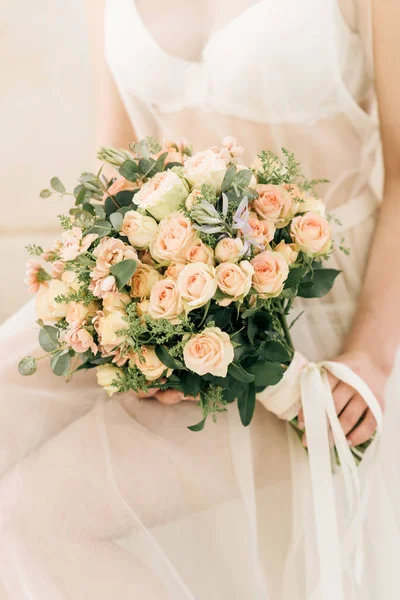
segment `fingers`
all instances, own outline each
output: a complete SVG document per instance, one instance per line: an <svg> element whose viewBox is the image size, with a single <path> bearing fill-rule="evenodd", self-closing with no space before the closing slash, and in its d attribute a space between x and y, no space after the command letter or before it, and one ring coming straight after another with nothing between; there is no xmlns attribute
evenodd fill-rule
<svg viewBox="0 0 400 600"><path fill-rule="evenodd" d="M330 372L327 372L328 381L330 385L332 391L334 391L336 387L339 383L339 380L333 376ZM301 409L298 416L298 425L299 429L304 430L305 426L304 421L304 414L303 409Z"/></svg>
<svg viewBox="0 0 400 600"><path fill-rule="evenodd" d="M367 409L367 405L363 399L360 395L356 394L352 398L348 403L342 412L339 417L339 421L346 436L357 424Z"/></svg>
<svg viewBox="0 0 400 600"><path fill-rule="evenodd" d="M371 438L374 433L376 429L377 425L376 421L370 409L368 409L362 421L359 426L354 429L348 436L348 441L350 446L357 446L365 442Z"/></svg>
<svg viewBox="0 0 400 600"><path fill-rule="evenodd" d="M172 405L176 404L180 402L185 398L183 392L178 391L174 389L166 389L168 390L159 391L155 394L155 398L163 405Z"/></svg>
<svg viewBox="0 0 400 600"><path fill-rule="evenodd" d="M355 390L343 382L339 382L333 391L333 398L335 406L336 412L339 415L350 401L355 394Z"/></svg>
<svg viewBox="0 0 400 600"><path fill-rule="evenodd" d="M153 397L155 397L157 393L159 390L159 388L150 388L149 387L148 392L143 392L141 391L137 394L140 399L145 399Z"/></svg>

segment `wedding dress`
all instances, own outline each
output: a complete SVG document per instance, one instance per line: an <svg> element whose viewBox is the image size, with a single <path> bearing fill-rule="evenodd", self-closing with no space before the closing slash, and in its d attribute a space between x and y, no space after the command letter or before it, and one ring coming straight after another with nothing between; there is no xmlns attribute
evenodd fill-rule
<svg viewBox="0 0 400 600"><path fill-rule="evenodd" d="M153 401L138 402L130 393L106 399L91 371L77 374L69 384L57 378L41 360L36 375L26 380L16 372L21 356L39 355L34 309L30 303L1 327L0 474L0 600L126 600L326 600L319 557L307 454L288 426L258 404L251 427L241 427L235 405L199 434L186 429L198 420L198 407L188 401L168 407ZM246 163L263 147L278 151L283 145L295 153L307 176L328 178L331 182L321 187L321 195L340 221L335 234L351 249L348 255L336 249L330 263L343 271L331 293L322 300L298 301L294 314L305 311L292 329L296 348L312 360L332 359L337 355L355 312L380 200L379 184L371 182L371 173L379 173L380 138L374 98L370 18L367 2L348 3L349 12L335 0L234 0L216 3L204 24L194 3L182 3L181 19L169 3L138 0L108 0L105 17L105 53L138 138L150 135L158 139L187 137L197 149L217 144L224 135L234 135L246 149ZM387 388L387 411L379 449L373 444L359 469L362 500L357 531L348 532L340 471L335 475L344 596L335 600L393 600L398 597L398 558L400 554L399 405L400 363ZM207 31L208 41L197 42L196 27Z"/></svg>

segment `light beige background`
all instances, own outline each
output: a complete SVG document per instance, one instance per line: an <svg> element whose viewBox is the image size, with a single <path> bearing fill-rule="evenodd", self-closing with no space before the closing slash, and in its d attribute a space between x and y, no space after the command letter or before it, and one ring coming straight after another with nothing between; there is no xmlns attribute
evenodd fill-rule
<svg viewBox="0 0 400 600"><path fill-rule="evenodd" d="M84 170L90 170L94 162L94 130L92 84L89 63L84 0L3 0L0 13L0 253L0 323L30 298L23 280L25 263L28 258L23 246L33 242L47 246L58 234L57 214L68 211L70 201L66 197L62 203L39 199L39 193L53 175L57 175L73 190L75 178Z"/></svg>

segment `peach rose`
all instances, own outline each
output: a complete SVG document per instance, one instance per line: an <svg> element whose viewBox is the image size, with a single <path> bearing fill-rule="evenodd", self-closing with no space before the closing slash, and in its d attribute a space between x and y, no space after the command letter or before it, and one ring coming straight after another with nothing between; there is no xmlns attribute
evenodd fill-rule
<svg viewBox="0 0 400 600"><path fill-rule="evenodd" d="M150 297L151 290L155 283L163 278L158 271L152 267L147 265L143 264L136 270L132 278L131 285L130 295L135 298L139 298L142 300Z"/></svg>
<svg viewBox="0 0 400 600"><path fill-rule="evenodd" d="M97 354L98 349L91 334L84 328L79 325L67 331L65 336L65 340L66 344L72 348L75 352L79 353L83 353L90 349L94 353L92 354Z"/></svg>
<svg viewBox="0 0 400 600"><path fill-rule="evenodd" d="M187 158L184 163L184 173L185 177L194 188L200 188L205 184L212 185L218 195L221 191L221 187L226 171L226 163L222 156L217 152L213 151L212 148L204 151L198 152L192 156Z"/></svg>
<svg viewBox="0 0 400 600"><path fill-rule="evenodd" d="M210 247L204 244L198 239L195 244L188 249L186 255L186 260L191 263L194 262L201 262L210 266L214 266L215 262L213 249Z"/></svg>
<svg viewBox="0 0 400 600"><path fill-rule="evenodd" d="M194 206L203 198L203 194L201 190L199 189L193 189L186 200L185 205L187 210L192 210L193 206Z"/></svg>
<svg viewBox="0 0 400 600"><path fill-rule="evenodd" d="M115 310L99 318L96 328L98 333L101 345L108 351L121 344L125 341L125 335L119 332L128 328L129 326L126 320L127 315L125 311L119 310Z"/></svg>
<svg viewBox="0 0 400 600"><path fill-rule="evenodd" d="M158 221L163 219L173 212L177 210L182 203L186 200L189 194L189 189L186 182L173 170L169 170L158 173L144 184L141 189L135 196L135 203L152 215Z"/></svg>
<svg viewBox="0 0 400 600"><path fill-rule="evenodd" d="M166 319L174 323L180 323L180 318L179 317L183 311L182 299L181 298L178 290L176 281L169 279L164 279L159 281L153 286L150 297L149 306L149 315L156 319Z"/></svg>
<svg viewBox="0 0 400 600"><path fill-rule="evenodd" d="M261 219L267 219L273 222L277 228L281 228L287 225L287 224L293 216L295 211L295 203L291 195L283 186L268 184L261 184L254 187L259 195L253 202L253 207Z"/></svg>
<svg viewBox="0 0 400 600"><path fill-rule="evenodd" d="M251 262L254 269L253 280L253 286L261 297L266 298L279 296L283 289L284 285L289 273L289 268L285 259L277 252L267 250L257 255Z"/></svg>
<svg viewBox="0 0 400 600"><path fill-rule="evenodd" d="M122 176L118 176L114 181L108 189L104 196L106 199L110 195L115 195L122 191L133 191L139 188L139 184L135 183L128 180Z"/></svg>
<svg viewBox="0 0 400 600"><path fill-rule="evenodd" d="M240 259L243 254L245 250L243 242L240 238L235 238L223 237L217 244L214 251L216 259L220 262L236 262Z"/></svg>
<svg viewBox="0 0 400 600"><path fill-rule="evenodd" d="M186 263L184 262L171 262L165 272L165 276L172 279L177 280L177 279L179 275L186 265Z"/></svg>
<svg viewBox="0 0 400 600"><path fill-rule="evenodd" d="M185 311L188 312L205 305L214 295L217 289L217 283L215 277L215 269L211 266L207 265L201 262L187 264L178 277L177 284L178 290L184 303Z"/></svg>
<svg viewBox="0 0 400 600"><path fill-rule="evenodd" d="M291 225L291 235L297 249L310 256L314 256L326 254L331 249L331 227L327 220L319 214L313 212L309 212L294 218Z"/></svg>
<svg viewBox="0 0 400 600"><path fill-rule="evenodd" d="M81 302L72 301L68 305L66 320L71 327L76 328L81 327L85 320L87 321L96 314L98 308L94 302L92 302L86 306Z"/></svg>
<svg viewBox="0 0 400 600"><path fill-rule="evenodd" d="M206 328L202 333L197 334L190 338L184 347L184 361L187 368L201 376L208 374L219 377L226 377L229 364L233 363L234 357L234 349L228 334L224 332L218 327Z"/></svg>
<svg viewBox="0 0 400 600"><path fill-rule="evenodd" d="M171 375L171 370L168 370L166 366L160 361L155 352L154 346L142 346L140 355L135 352L133 353L129 362L129 366L132 368L135 366L143 373L149 382L159 379L165 371L168 371L167 376Z"/></svg>
<svg viewBox="0 0 400 600"><path fill-rule="evenodd" d="M160 223L158 233L150 248L150 252L157 262L185 260L186 254L188 250L198 239L197 232L193 229L191 221L182 213L178 211L172 214Z"/></svg>
<svg viewBox="0 0 400 600"><path fill-rule="evenodd" d="M116 292L108 294L103 299L103 310L105 314L112 312L115 310L119 310L124 311L127 305L131 303L131 298L129 294L116 291Z"/></svg>
<svg viewBox="0 0 400 600"><path fill-rule="evenodd" d="M60 295L68 295L73 291L71 287L65 283L57 279L53 279L48 284L48 286L42 286L36 296L36 309L37 317L45 321L50 321L54 322L66 317L68 309L68 304L64 303L59 303L55 301L55 298Z"/></svg>
<svg viewBox="0 0 400 600"><path fill-rule="evenodd" d="M126 212L124 216L120 234L126 236L133 247L140 249L147 249L150 243L157 233L158 227L156 220L151 217L142 214L137 211L132 210Z"/></svg>
<svg viewBox="0 0 400 600"><path fill-rule="evenodd" d="M83 237L82 229L78 227L72 227L72 229L64 232L62 235L63 241L63 245L60 251L60 256L63 261L67 261L74 260L77 256L86 252L94 240L98 238L98 234L88 234Z"/></svg>
<svg viewBox="0 0 400 600"><path fill-rule="evenodd" d="M295 247L295 244L286 244L283 240L275 247L274 251L279 253L286 261L289 265L295 263L298 257L298 252Z"/></svg>
<svg viewBox="0 0 400 600"><path fill-rule="evenodd" d="M221 300L217 301L218 305L225 307L235 301L241 301L249 292L252 285L252 278L254 270L249 261L242 261L238 264L228 262L219 264L216 268L216 276L218 288L228 297Z"/></svg>
<svg viewBox="0 0 400 600"><path fill-rule="evenodd" d="M119 377L123 377L123 371L119 368L113 365L106 363L108 364L99 365L96 369L97 381L100 386L104 388L108 395L111 396L118 391L118 386L112 385L118 382Z"/></svg>
<svg viewBox="0 0 400 600"><path fill-rule="evenodd" d="M269 220L265 220L261 221L257 218L250 217L248 220L248 223L252 232L251 236L249 236L249 240L252 244L257 245L261 245L263 246L269 243L274 237L276 229L274 223Z"/></svg>

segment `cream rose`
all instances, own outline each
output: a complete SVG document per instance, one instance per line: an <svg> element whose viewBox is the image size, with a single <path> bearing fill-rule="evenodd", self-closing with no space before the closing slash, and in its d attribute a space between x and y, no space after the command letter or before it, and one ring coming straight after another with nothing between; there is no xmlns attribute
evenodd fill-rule
<svg viewBox="0 0 400 600"><path fill-rule="evenodd" d="M148 381L153 381L159 379L168 368L160 361L155 352L154 346L142 346L140 355L134 352L129 362L131 369L135 366L143 373ZM167 375L167 376L172 373L169 369Z"/></svg>
<svg viewBox="0 0 400 600"><path fill-rule="evenodd" d="M178 277L177 284L178 290L184 303L185 311L188 312L205 305L214 295L217 289L217 283L215 277L215 269L211 266L207 265L201 262L187 264Z"/></svg>
<svg viewBox="0 0 400 600"><path fill-rule="evenodd" d="M195 335L187 342L184 348L184 361L187 368L192 371L202 376L208 374L219 377L226 377L229 364L233 363L234 357L234 349L228 334L224 332L218 327L205 328L203 332Z"/></svg>
<svg viewBox="0 0 400 600"><path fill-rule="evenodd" d="M303 251L306 255L314 256L326 254L331 249L331 228L329 223L325 218L318 214L313 212L309 212L294 218L291 225L291 235L297 250Z"/></svg>
<svg viewBox="0 0 400 600"><path fill-rule="evenodd" d="M186 260L189 262L202 262L210 266L214 266L215 262L213 249L210 247L204 244L198 239L195 244L188 249L186 255Z"/></svg>
<svg viewBox="0 0 400 600"><path fill-rule="evenodd" d="M157 262L185 260L188 249L196 243L198 239L197 232L193 229L191 221L182 213L178 211L172 214L160 223L157 235L150 247L150 252Z"/></svg>
<svg viewBox="0 0 400 600"><path fill-rule="evenodd" d="M181 272L187 264L184 262L171 262L165 272L165 276L172 279L176 280Z"/></svg>
<svg viewBox="0 0 400 600"><path fill-rule="evenodd" d="M159 281L154 285L150 295L149 308L149 315L156 319L166 319L174 323L180 323L180 316L183 312L183 304L177 286L177 282L171 279L165 279Z"/></svg>
<svg viewBox="0 0 400 600"><path fill-rule="evenodd" d="M214 251L216 259L220 262L236 262L240 259L243 254L245 250L243 242L240 238L233 238L225 237L217 243Z"/></svg>
<svg viewBox="0 0 400 600"><path fill-rule="evenodd" d="M289 265L295 263L298 256L298 252L295 247L295 244L286 244L283 240L275 247L274 251L279 253L286 261Z"/></svg>
<svg viewBox="0 0 400 600"><path fill-rule="evenodd" d="M291 195L283 186L268 184L261 184L254 187L259 195L253 202L253 208L257 213L261 219L267 219L273 222L277 228L285 227L295 213L296 203Z"/></svg>
<svg viewBox="0 0 400 600"><path fill-rule="evenodd" d="M97 380L98 384L103 387L109 396L110 396L119 391L117 387L112 384L118 382L119 377L123 377L123 371L119 368L113 365L109 364L104 364L98 366L96 370Z"/></svg>
<svg viewBox="0 0 400 600"><path fill-rule="evenodd" d="M75 352L79 353L83 353L90 349L95 355L97 352L97 346L94 341L93 336L84 328L78 325L67 331L65 337L65 341Z"/></svg>
<svg viewBox="0 0 400 600"><path fill-rule="evenodd" d="M216 268L216 273L217 285L221 292L229 297L216 301L221 306L226 307L234 301L240 301L248 294L252 285L252 278L254 270L249 261L242 261L238 264L228 262L219 264Z"/></svg>
<svg viewBox="0 0 400 600"><path fill-rule="evenodd" d="M99 318L97 325L97 330L101 344L107 351L119 345L125 341L125 336L119 332L128 328L128 324L126 320L127 315L125 311L119 310L115 310Z"/></svg>
<svg viewBox="0 0 400 600"><path fill-rule="evenodd" d="M119 310L124 311L126 307L132 300L129 294L116 291L116 292L108 294L103 300L103 310L106 314L114 311Z"/></svg>
<svg viewBox="0 0 400 600"><path fill-rule="evenodd" d="M158 227L156 220L149 216L143 215L137 211L131 210L133 211L127 211L124 216L120 234L128 237L129 243L136 248L142 250L149 248L150 243L157 233Z"/></svg>
<svg viewBox="0 0 400 600"><path fill-rule="evenodd" d="M149 314L150 305L150 301L147 299L144 300L136 304L136 311L138 315L142 317L148 314Z"/></svg>
<svg viewBox="0 0 400 600"><path fill-rule="evenodd" d="M185 204L186 208L186 209L190 211L203 197L202 191L199 189L193 189L186 200Z"/></svg>
<svg viewBox="0 0 400 600"><path fill-rule="evenodd" d="M141 189L135 196L135 203L152 215L158 221L163 219L173 212L177 210L182 203L186 200L189 194L189 190L186 182L176 173L170 169L169 170L158 173L151 179L144 184Z"/></svg>
<svg viewBox="0 0 400 600"><path fill-rule="evenodd" d="M210 149L204 151L198 152L192 156L187 158L184 163L184 174L186 178L194 188L201 188L202 185L209 184L213 186L213 187L218 195L221 191L221 187L226 171L226 163L220 154Z"/></svg>
<svg viewBox="0 0 400 600"><path fill-rule="evenodd" d="M84 321L87 321L97 313L98 307L95 302L91 302L89 305L85 306L82 302L78 302L72 301L68 305L66 316L66 320L70 326L75 328L82 325Z"/></svg>
<svg viewBox="0 0 400 600"><path fill-rule="evenodd" d="M267 250L257 255L251 262L254 269L253 280L253 286L259 294L264 298L275 297L279 296L283 289L284 285L289 273L289 268L287 263L280 253Z"/></svg>
<svg viewBox="0 0 400 600"><path fill-rule="evenodd" d="M324 202L320 199L310 196L305 197L303 202L299 203L297 207L297 212L302 213L311 212L316 213L323 217L327 216L326 215L326 208Z"/></svg>
<svg viewBox="0 0 400 600"><path fill-rule="evenodd" d="M145 264L143 264L136 270L132 278L131 284L130 295L135 298L140 298L140 300L146 299L150 297L151 290L155 283L163 278L158 271L152 267Z"/></svg>
<svg viewBox="0 0 400 600"><path fill-rule="evenodd" d="M37 317L45 321L50 321L54 322L66 317L68 309L68 304L55 302L55 298L60 295L67 295L73 291L71 287L65 283L57 279L53 279L48 284L48 286L42 286L36 296L36 309Z"/></svg>

